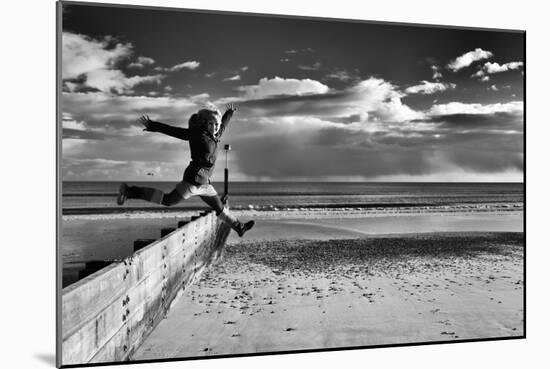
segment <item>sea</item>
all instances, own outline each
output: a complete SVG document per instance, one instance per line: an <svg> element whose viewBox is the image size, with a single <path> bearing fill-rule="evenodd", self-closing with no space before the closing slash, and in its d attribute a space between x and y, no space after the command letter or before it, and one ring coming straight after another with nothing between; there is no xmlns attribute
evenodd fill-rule
<svg viewBox="0 0 550 369"><path fill-rule="evenodd" d="M256 219L257 224L247 237L247 241L262 241L270 237L289 238L307 238L356 237L360 234L465 231L523 231L524 183L410 183L346 182L230 182L228 190L229 207L234 213L245 219ZM199 198L192 198L171 207L165 207L139 200L129 200L122 207L115 203L120 182L91 181L87 182L63 182L61 199L62 217L59 249L63 268L63 288L80 279L87 262L119 260L133 254L133 240L159 238L159 229L176 226L178 220L207 207ZM128 184L153 187L169 192L175 187L176 182L133 182ZM224 183L212 183L220 195L224 193ZM233 233L228 243L239 239Z"/></svg>
<svg viewBox="0 0 550 369"><path fill-rule="evenodd" d="M515 204L524 202L524 183L395 183L349 182L231 182L228 189L231 208L235 210L249 209L262 210L305 208L358 208L418 206L450 206L460 204ZM62 215L83 214L126 213L138 211L171 211L204 209L205 205L199 198L192 198L169 208L139 200L128 200L124 206L116 206L116 198L120 182L62 182ZM135 182L129 184L157 188L169 193L175 186L177 182ZM220 195L224 193L224 183L214 182L214 186Z"/></svg>

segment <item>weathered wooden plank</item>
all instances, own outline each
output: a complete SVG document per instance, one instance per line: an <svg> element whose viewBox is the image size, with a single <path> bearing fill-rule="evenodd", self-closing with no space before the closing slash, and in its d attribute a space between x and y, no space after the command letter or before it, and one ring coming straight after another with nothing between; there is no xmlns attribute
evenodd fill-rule
<svg viewBox="0 0 550 369"><path fill-rule="evenodd" d="M122 263L115 263L81 280L65 289L62 298L62 332L63 338L71 335L73 331L90 319L97 315L100 311L110 304L115 300L129 288L129 281L126 277L127 267Z"/></svg>
<svg viewBox="0 0 550 369"><path fill-rule="evenodd" d="M220 254L230 229L219 221L212 211L185 225L164 238L144 247L122 262L114 264L65 289L63 293L63 364L81 364L89 362L108 362L126 360L165 315L174 299L182 289L188 287Z"/></svg>
<svg viewBox="0 0 550 369"><path fill-rule="evenodd" d="M184 285L185 281L190 282L197 274L196 268L185 268L183 248L180 252L173 254L162 263L157 271L156 278L152 279L150 275L129 292L130 301L139 301L139 304L128 304L128 319L130 323L123 324L93 357L91 362L99 362L114 355L118 361L124 359L119 355L127 355L135 350L141 343L143 339L165 315L173 299L177 293ZM196 248L189 258L203 269L207 265L207 260L201 261L196 259L205 257L203 248ZM122 350L117 349L122 343L126 348ZM128 334L132 336L128 339L124 336Z"/></svg>
<svg viewBox="0 0 550 369"><path fill-rule="evenodd" d="M64 363L80 363L87 362L94 357L111 338L121 329L127 325L127 320L133 309L141 304L145 303L146 299L161 294L163 280L163 276L159 267L157 270L141 281L137 286L130 289L115 302L109 305L94 318L89 320L70 336L64 339L63 343L66 348L63 353Z"/></svg>
<svg viewBox="0 0 550 369"><path fill-rule="evenodd" d="M135 253L132 257L103 269L64 289L62 299L62 324L63 336L68 335L88 318L94 316L106 306L117 298L135 282L133 278L139 279L157 263L159 256L156 245L161 244L167 248L166 253L170 254L177 251L184 234L189 230L190 224L178 229L178 233L168 239L158 240ZM129 264L134 260L143 265L138 269L138 273L130 273ZM136 259L138 255L142 256Z"/></svg>

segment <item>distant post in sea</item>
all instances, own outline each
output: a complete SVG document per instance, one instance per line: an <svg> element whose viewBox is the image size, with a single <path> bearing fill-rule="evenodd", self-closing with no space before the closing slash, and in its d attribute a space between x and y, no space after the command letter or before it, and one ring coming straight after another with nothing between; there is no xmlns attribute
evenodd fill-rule
<svg viewBox="0 0 550 369"><path fill-rule="evenodd" d="M227 202L228 192L228 178L229 174L228 169L228 153L231 149L231 146L226 144L227 145L224 145L225 156L225 160L224 179L224 194L223 198L225 203Z"/></svg>

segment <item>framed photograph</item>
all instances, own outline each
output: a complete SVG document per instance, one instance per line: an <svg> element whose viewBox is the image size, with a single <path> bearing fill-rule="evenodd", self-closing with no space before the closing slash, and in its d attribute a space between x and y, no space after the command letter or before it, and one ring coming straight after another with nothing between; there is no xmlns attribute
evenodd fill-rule
<svg viewBox="0 0 550 369"><path fill-rule="evenodd" d="M63 367L288 353L525 338L525 31L212 11L62 1L57 4L58 183L57 308L57 365Z"/></svg>

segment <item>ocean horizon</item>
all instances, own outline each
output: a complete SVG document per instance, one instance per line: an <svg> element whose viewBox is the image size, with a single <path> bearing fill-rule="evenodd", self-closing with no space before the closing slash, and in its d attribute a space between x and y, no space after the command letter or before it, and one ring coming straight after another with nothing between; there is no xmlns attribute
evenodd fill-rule
<svg viewBox="0 0 550 369"><path fill-rule="evenodd" d="M229 198L233 209L273 210L273 208L341 208L352 207L357 208L411 206L451 206L459 204L515 204L524 202L524 183L464 182L291 182L260 182L229 182ZM115 201L120 182L110 181L63 181L62 186L62 209L64 215L74 214L117 213L129 211L188 210L196 210L206 206L198 197L189 199L169 208L139 200L130 200L123 206L118 206ZM177 181L142 181L128 183L158 188L166 192L172 191ZM224 191L224 182L212 182L220 196Z"/></svg>

